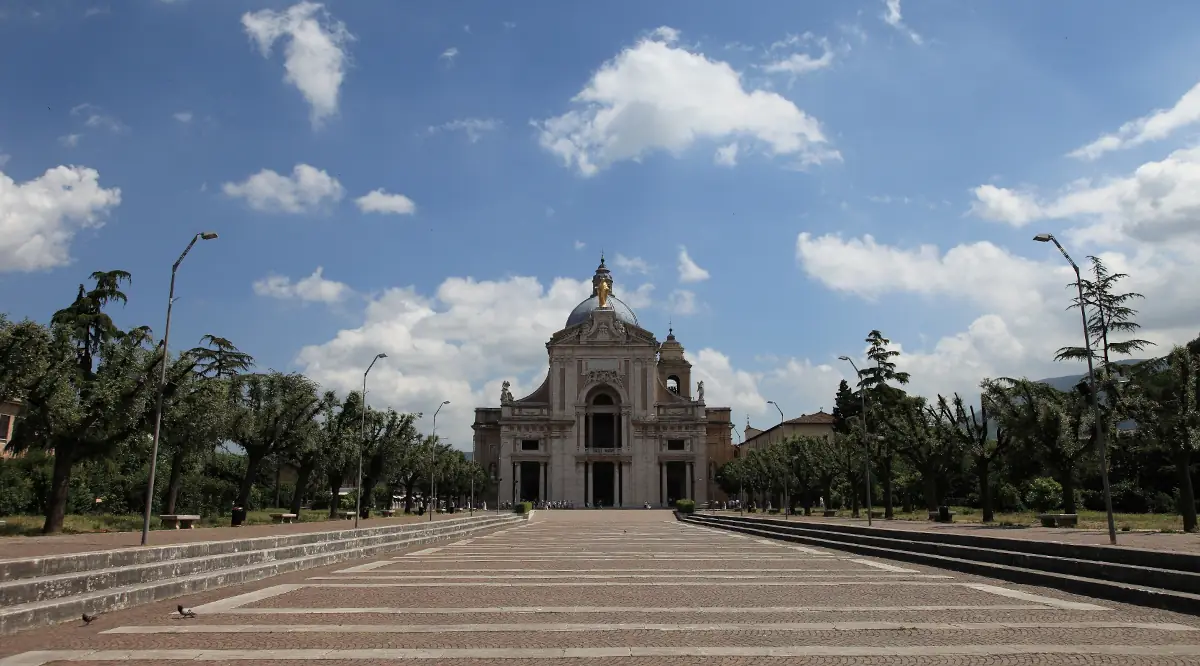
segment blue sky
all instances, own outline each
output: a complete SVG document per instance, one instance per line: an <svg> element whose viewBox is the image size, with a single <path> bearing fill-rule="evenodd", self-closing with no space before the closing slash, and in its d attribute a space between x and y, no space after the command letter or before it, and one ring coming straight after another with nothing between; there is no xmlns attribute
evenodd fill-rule
<svg viewBox="0 0 1200 666"><path fill-rule="evenodd" d="M1145 335L1165 346L1196 335L1199 298L1181 277L1194 276L1200 156L1191 152L1200 115L1196 4L1160 1L1150 13L1123 3L892 2L758 2L751 11L716 2L608 2L602 11L575 3L207 2L49 0L5 3L0 11L0 310L45 321L93 270L125 269L135 277L119 321L161 328L170 265L196 231L215 230L221 239L197 246L180 271L171 347L188 347L208 332L228 337L268 368L304 370L332 389L353 389L374 353L390 355L372 374L372 402L427 412L447 398L438 430L467 447L472 407L495 403L504 378L521 394L544 377L545 339L564 322L604 250L616 280L615 294L631 302L644 326L664 338L669 320L705 383L709 403L734 406L736 421L774 422L773 399L791 416L831 407L833 387L847 372L837 355L860 355L866 333L877 327L895 342L919 392L972 392L983 376L1068 374L1049 357L1076 335L1066 304L1067 269L1052 249L1027 240L1040 230L1059 234L1078 260L1102 252L1144 294Z"/></svg>

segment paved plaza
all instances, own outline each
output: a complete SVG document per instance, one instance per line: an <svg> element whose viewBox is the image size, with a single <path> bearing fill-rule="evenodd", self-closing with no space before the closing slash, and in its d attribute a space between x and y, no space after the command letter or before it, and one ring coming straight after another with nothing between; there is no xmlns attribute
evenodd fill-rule
<svg viewBox="0 0 1200 666"><path fill-rule="evenodd" d="M453 666L511 664L611 666L661 664L703 666L877 664L1200 664L1200 623L1196 618L918 566L767 540L680 523L667 511L538 511L529 522L481 536L207 592L179 602L197 612L194 619L179 618L173 600L103 615L86 627L80 622L0 638L0 666L118 662L127 666L200 660L270 665L423 663Z"/></svg>

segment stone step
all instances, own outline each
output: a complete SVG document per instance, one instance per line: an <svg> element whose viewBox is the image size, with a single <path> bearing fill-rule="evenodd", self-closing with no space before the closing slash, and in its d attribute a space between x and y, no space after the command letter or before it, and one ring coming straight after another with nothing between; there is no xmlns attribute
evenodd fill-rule
<svg viewBox="0 0 1200 666"><path fill-rule="evenodd" d="M31 558L0 559L0 582L150 563L273 548L349 538L360 535L377 534L389 534L417 528L426 523L404 523L379 527L310 532L272 536L114 549L80 553L70 553ZM478 519L480 517L464 517L436 521L442 524Z"/></svg>
<svg viewBox="0 0 1200 666"><path fill-rule="evenodd" d="M202 571L198 573L75 593L69 596L59 596L0 608L0 636L32 628L46 626L77 619L84 613L96 614L196 593L221 587L246 583L295 571L324 566L435 542L461 538L525 521L525 517L512 514L501 514L482 517L405 525L411 529L339 540L347 542L340 547L283 558L272 558L239 566ZM36 584L37 578L25 583ZM93 572L102 576L105 572Z"/></svg>
<svg viewBox="0 0 1200 666"><path fill-rule="evenodd" d="M0 583L0 607L54 599L67 596L138 584L272 561L338 551L348 548L386 542L398 534L407 534L419 530L453 530L464 523L456 520L431 523L428 528L423 524L408 524L406 529L380 533L376 530L356 537L324 540L271 548L260 547L236 552L196 557L174 558L151 563L110 567L93 571L82 571L32 578L23 578ZM488 520L494 517L481 516L479 520ZM333 534L346 534L340 531Z"/></svg>
<svg viewBox="0 0 1200 666"><path fill-rule="evenodd" d="M1200 616L1200 594L1165 587L1181 579L1190 581L1185 572L1130 565L1043 556L1028 558L1021 553L963 546L931 549L926 541L875 538L877 543L868 543L869 537L826 532L788 525L777 525L761 520L696 515L679 517L685 521L742 533L894 560L910 562L1006 580L1017 583L1055 588L1078 594L1127 603L1154 607ZM1084 572L1103 571L1116 574L1116 578L1092 577ZM1153 585L1122 582L1130 578L1153 581ZM1006 565L1005 560L1022 562L1030 566ZM1047 558L1062 561L1052 563Z"/></svg>

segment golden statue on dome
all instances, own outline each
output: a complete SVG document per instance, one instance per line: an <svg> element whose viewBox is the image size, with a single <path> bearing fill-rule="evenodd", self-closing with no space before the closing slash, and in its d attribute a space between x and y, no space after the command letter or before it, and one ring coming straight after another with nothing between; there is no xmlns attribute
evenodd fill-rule
<svg viewBox="0 0 1200 666"><path fill-rule="evenodd" d="M611 283L607 280L601 280L597 288L598 307L602 308L606 307L608 298L611 293Z"/></svg>

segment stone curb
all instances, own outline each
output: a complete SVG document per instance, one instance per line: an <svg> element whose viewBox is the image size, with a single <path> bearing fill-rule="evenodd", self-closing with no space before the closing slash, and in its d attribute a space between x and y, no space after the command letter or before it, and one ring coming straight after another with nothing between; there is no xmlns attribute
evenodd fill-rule
<svg viewBox="0 0 1200 666"><path fill-rule="evenodd" d="M829 538L785 532L777 526L755 519L733 519L700 515L684 516L677 514L677 520L721 528L748 534L883 558L916 563L946 569L1006 580L1012 582L1053 588L1088 596L1200 616L1200 595L1179 591L1124 583L1069 574L930 553L907 549L915 543L896 539L891 548L837 540L834 534Z"/></svg>
<svg viewBox="0 0 1200 666"><path fill-rule="evenodd" d="M0 636L32 628L47 626L76 619L84 613L107 612L232 585L247 583L282 574L339 563L351 559L371 557L377 554L465 536L523 521L515 516L488 516L466 519L471 525L457 519L452 525L448 521L426 526L415 535L400 534L395 539L364 545L353 545L333 551L282 559L229 569L212 571L198 575L126 586L64 598L0 608ZM360 538L345 540L358 542Z"/></svg>
<svg viewBox="0 0 1200 666"><path fill-rule="evenodd" d="M412 522L367 528L330 530L238 539L217 540L144 547L128 547L77 553L56 554L38 557L0 559L0 582L126 566L255 550L271 549L294 545L340 540L378 534L387 534L424 529L431 523ZM476 519L470 516L436 521L443 526Z"/></svg>

